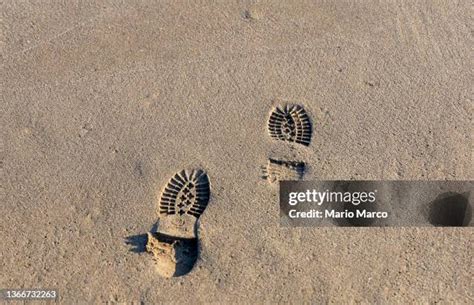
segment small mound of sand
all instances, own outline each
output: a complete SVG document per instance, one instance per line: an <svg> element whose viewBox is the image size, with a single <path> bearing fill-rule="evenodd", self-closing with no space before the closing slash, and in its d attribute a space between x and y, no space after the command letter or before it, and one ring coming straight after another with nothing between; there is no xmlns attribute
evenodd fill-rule
<svg viewBox="0 0 474 305"><path fill-rule="evenodd" d="M189 273L193 267L197 259L198 251L198 243L196 238L188 239L174 238L164 234L156 233L148 233L148 238L146 246L147 252L152 253L156 264L156 269L161 276L168 278L175 276L180 276Z"/></svg>

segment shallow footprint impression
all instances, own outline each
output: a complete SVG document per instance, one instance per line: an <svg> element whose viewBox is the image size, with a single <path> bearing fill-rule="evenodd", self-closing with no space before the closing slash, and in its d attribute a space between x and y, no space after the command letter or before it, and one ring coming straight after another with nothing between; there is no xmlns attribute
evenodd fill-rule
<svg viewBox="0 0 474 305"><path fill-rule="evenodd" d="M275 183L281 181L286 181L301 180L304 175L306 166L304 162L292 161L278 160L270 158L266 166L262 168L263 172L262 178L266 179L271 183Z"/></svg>
<svg viewBox="0 0 474 305"><path fill-rule="evenodd" d="M146 251L153 254L158 273L164 277L181 276L189 273L192 269L198 256L197 221L205 209L209 201L210 195L210 186L207 174L201 170L195 170L187 171L183 170L172 177L165 187L161 195L159 206L160 219L157 232L148 233L148 237L146 247Z"/></svg>

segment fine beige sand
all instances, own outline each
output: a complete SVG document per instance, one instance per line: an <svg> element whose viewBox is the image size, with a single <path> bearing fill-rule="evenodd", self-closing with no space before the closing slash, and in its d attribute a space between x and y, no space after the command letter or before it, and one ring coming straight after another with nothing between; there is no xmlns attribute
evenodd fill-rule
<svg viewBox="0 0 474 305"><path fill-rule="evenodd" d="M305 179L473 180L472 120L473 68L472 8L470 1L84 1L44 1L40 3L8 0L0 2L1 120L0 288L56 288L61 304L109 303L230 303L259 304L263 303L400 304L418 303L474 304L473 228L286 228L279 225L278 186L262 178L262 168L273 158L306 162ZM148 232L157 227L159 194L177 171L196 168L206 170L211 186L210 202L198 222L199 256L192 272L180 277L163 278L157 272L152 254L143 251ZM313 123L313 136L308 146L275 141L268 133L266 124L273 107L290 103L304 106Z"/></svg>

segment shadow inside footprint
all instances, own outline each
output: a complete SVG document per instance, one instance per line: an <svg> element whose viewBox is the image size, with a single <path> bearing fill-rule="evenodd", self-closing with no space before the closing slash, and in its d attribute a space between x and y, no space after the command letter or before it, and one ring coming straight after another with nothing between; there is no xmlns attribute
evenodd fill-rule
<svg viewBox="0 0 474 305"><path fill-rule="evenodd" d="M152 253L156 262L158 272L165 277L173 277L185 275L191 271L196 262L198 255L198 238L179 238L156 232L154 233L148 233L148 236L146 244L146 251Z"/></svg>
<svg viewBox="0 0 474 305"><path fill-rule="evenodd" d="M462 194L453 192L448 192L440 195L433 201L429 205L429 212L428 219L431 224L435 226L466 226L471 221L472 213L472 209L469 203L469 193Z"/></svg>

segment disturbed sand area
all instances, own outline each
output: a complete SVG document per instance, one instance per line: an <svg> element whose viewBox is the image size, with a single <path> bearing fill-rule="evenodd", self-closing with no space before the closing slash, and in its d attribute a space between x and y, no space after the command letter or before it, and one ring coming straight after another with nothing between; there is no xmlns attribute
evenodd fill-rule
<svg viewBox="0 0 474 305"><path fill-rule="evenodd" d="M464 180L473 178L472 147L472 24L469 1L317 1L307 2L267 1L197 2L179 1L75 2L44 1L41 5L20 1L1 2L1 46L2 176L0 288L57 288L63 303L111 301L124 302L288 302L305 301L339 303L356 302L410 302L473 303L474 293L472 256L474 237L472 228L459 229L441 228L280 228L276 187L261 178L261 168L271 157L305 161L309 167L304 179L441 179ZM187 276L164 279L157 275L150 255L141 251L142 236L134 239L139 245L135 253L126 238L147 233L156 222L159 191L176 172L189 167L205 168L211 182L211 198L199 226L200 253L195 267ZM308 147L285 145L269 137L265 124L273 107L287 102L302 104L313 119L313 139Z"/></svg>

